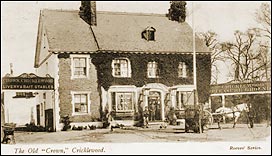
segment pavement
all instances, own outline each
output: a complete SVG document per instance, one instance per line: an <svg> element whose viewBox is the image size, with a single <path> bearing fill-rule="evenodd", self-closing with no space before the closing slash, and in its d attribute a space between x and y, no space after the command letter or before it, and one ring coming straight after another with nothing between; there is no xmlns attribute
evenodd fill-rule
<svg viewBox="0 0 272 156"><path fill-rule="evenodd" d="M219 141L262 141L267 140L267 138L271 137L271 127L264 124L254 124L255 128L250 128L245 124L237 124L236 128L232 128L232 124L226 124L222 125L222 129L218 129L216 123L208 128L210 129L205 129L204 133L185 133L185 130L181 128L177 128L176 126L169 126L165 129L161 129L158 125L149 126L149 128L132 127L116 128L112 131L109 129L105 129L87 130L77 131L73 130L56 132L15 132L15 136L16 144L36 144L67 143L84 143L88 142L103 143L127 143L131 142L135 143L148 142L196 142Z"/></svg>

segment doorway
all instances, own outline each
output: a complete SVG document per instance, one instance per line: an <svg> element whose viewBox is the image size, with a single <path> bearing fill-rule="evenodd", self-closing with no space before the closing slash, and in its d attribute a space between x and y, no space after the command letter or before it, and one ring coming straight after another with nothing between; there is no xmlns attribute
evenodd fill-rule
<svg viewBox="0 0 272 156"><path fill-rule="evenodd" d="M161 103L161 93L157 91L150 91L148 97L148 102L149 116L149 120L152 121L158 121L162 120L162 116Z"/></svg>
<svg viewBox="0 0 272 156"><path fill-rule="evenodd" d="M53 109L49 109L45 110L45 124L46 130L50 132L54 131L53 122Z"/></svg>
<svg viewBox="0 0 272 156"><path fill-rule="evenodd" d="M37 125L40 125L40 105L36 105L36 109L37 117Z"/></svg>

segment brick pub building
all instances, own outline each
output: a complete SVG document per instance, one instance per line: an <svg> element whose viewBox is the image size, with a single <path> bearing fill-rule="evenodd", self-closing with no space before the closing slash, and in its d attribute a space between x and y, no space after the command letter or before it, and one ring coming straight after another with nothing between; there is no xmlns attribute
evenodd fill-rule
<svg viewBox="0 0 272 156"><path fill-rule="evenodd" d="M171 106L180 109L186 105L194 105L193 91L195 87L193 83L193 30L186 22L171 21L166 15L160 14L127 13L113 12L104 12L96 11L96 1L83 1L79 10L72 11L60 10L42 10L40 14L35 59L36 75L43 76L47 74L55 78L55 91L40 92L38 96L38 105L44 105L45 115L39 124L46 126L51 126L56 130L62 129L61 118L67 115L71 116L72 124L84 126L102 120L105 110L112 111L115 119L125 124L133 125L139 121L138 115L145 106L155 105L155 121L164 121ZM208 102L211 73L210 51L200 39L196 36L196 47L197 87L199 95L199 102Z"/></svg>

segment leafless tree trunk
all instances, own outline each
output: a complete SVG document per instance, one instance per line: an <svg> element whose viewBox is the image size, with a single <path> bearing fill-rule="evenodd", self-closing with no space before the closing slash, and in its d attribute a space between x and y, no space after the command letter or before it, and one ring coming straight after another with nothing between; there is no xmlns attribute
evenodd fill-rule
<svg viewBox="0 0 272 156"><path fill-rule="evenodd" d="M225 57L225 59L229 59L233 61L234 67L234 79L243 81L251 78L255 79L259 77L259 75L258 74L254 74L265 66L265 63L261 62L258 60L260 55L256 48L256 42L258 34L257 33L255 29L250 29L244 33L239 31L234 32L235 37L235 41L233 42L225 42L221 44L221 49L223 53L224 51Z"/></svg>
<svg viewBox="0 0 272 156"><path fill-rule="evenodd" d="M270 39L271 39L271 5L268 3L262 3L260 7L256 12L256 21L260 23L262 26L261 28L257 28L261 31L262 31L264 36Z"/></svg>
<svg viewBox="0 0 272 156"><path fill-rule="evenodd" d="M264 64L264 67L261 69L263 70L260 76L260 78L261 80L264 76L266 81L271 81L271 72L269 74L269 71L271 71L271 6L270 3L262 3L259 9L256 10L256 21L262 25L258 28L256 29L258 30L260 34L259 43L260 48L259 49L259 53L260 53L258 61L259 64Z"/></svg>
<svg viewBox="0 0 272 156"><path fill-rule="evenodd" d="M264 80L262 79L270 80L271 60L271 12L270 3L263 3L260 7L256 12L256 19L261 25L261 27L257 28L250 29L245 32L235 31L234 35L235 39L233 42L227 42L219 43L217 39L217 35L214 31L210 31L203 33L199 33L199 36L204 40L206 44L212 51L211 59L212 67L214 70L212 73L212 77L216 82L219 71L216 62L221 61L231 60L233 69L233 76L234 80L239 80L241 81L249 79L256 80Z"/></svg>
<svg viewBox="0 0 272 156"><path fill-rule="evenodd" d="M216 64L217 61L222 61L223 59L221 55L223 51L219 50L219 43L217 39L217 35L216 33L212 31L207 31L209 32L204 32L198 33L199 37L205 41L206 46L210 48L212 52L211 56L212 72L212 78L215 82L213 83L217 83L218 75L220 72Z"/></svg>

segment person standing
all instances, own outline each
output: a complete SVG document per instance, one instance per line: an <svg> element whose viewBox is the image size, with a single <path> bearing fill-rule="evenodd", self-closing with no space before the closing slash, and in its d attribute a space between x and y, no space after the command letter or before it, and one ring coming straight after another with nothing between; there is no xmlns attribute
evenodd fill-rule
<svg viewBox="0 0 272 156"><path fill-rule="evenodd" d="M148 128L149 112L148 108L146 105L144 112L143 113L144 123L144 127L147 128Z"/></svg>
<svg viewBox="0 0 272 156"><path fill-rule="evenodd" d="M252 129L254 126L254 121L255 115L256 117L255 111L252 107L252 105L250 102L248 105L249 110L248 113L248 118L250 126Z"/></svg>
<svg viewBox="0 0 272 156"><path fill-rule="evenodd" d="M151 105L149 109L150 111L150 118L151 116L150 120L152 121L155 121L156 105L155 103L151 103Z"/></svg>
<svg viewBox="0 0 272 156"><path fill-rule="evenodd" d="M117 123L115 121L113 117L113 111L110 112L106 115L107 121L109 125L110 126L108 126L111 131L112 131L114 130L112 129L117 127Z"/></svg>

